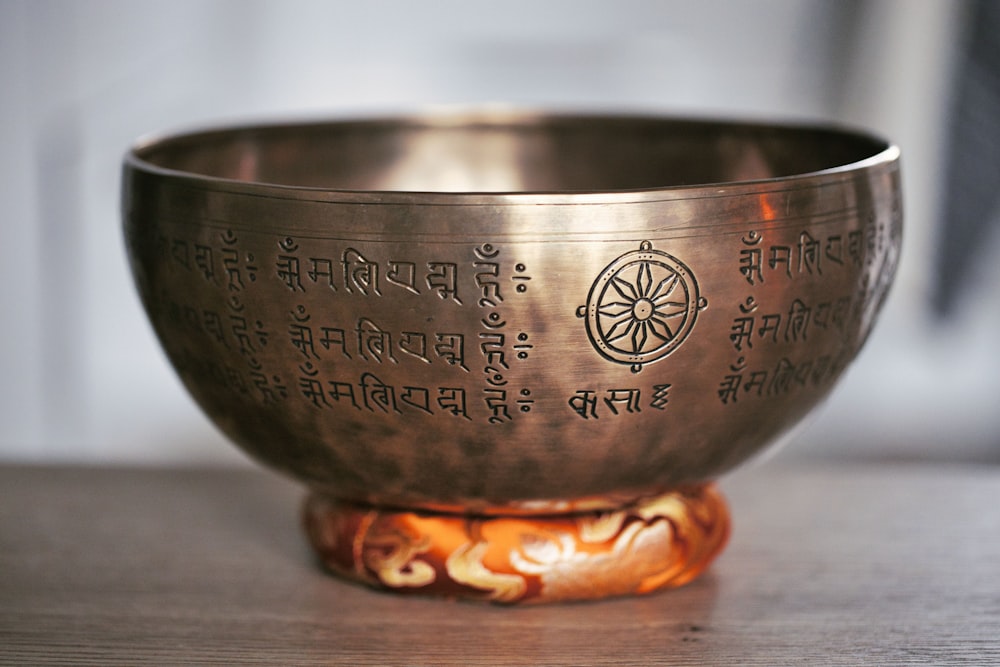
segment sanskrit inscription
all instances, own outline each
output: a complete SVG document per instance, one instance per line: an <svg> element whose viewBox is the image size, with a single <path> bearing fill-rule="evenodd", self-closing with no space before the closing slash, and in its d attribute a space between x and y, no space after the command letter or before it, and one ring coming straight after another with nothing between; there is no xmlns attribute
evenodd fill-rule
<svg viewBox="0 0 1000 667"><path fill-rule="evenodd" d="M479 352L483 363L482 370L483 386L482 399L487 409L487 423L495 425L504 424L513 420L516 413L530 413L535 402L530 387L512 385L509 377L513 364L527 360L534 346L530 341L530 334L524 331L512 331L501 309L509 295L505 296L500 247L486 243L474 248L472 262L477 290L477 305L482 315L478 332ZM515 294L525 294L530 277L525 274L526 268L524 264L516 263L513 278Z"/></svg>
<svg viewBox="0 0 1000 667"><path fill-rule="evenodd" d="M575 414L584 419L599 419L602 415L606 417L615 417L641 413L644 407L659 411L666 411L669 401L669 392L672 385L667 383L652 384L651 387L617 387L600 390L588 389L578 390L566 402Z"/></svg>
<svg viewBox="0 0 1000 667"><path fill-rule="evenodd" d="M762 233L752 230L741 238L742 246L739 258L739 272L750 285L764 284L768 277L791 280L803 275L822 275L825 267L839 267L849 263L860 265L864 257L866 237L863 229L816 238L806 230L801 231L794 243L767 243Z"/></svg>
<svg viewBox="0 0 1000 667"><path fill-rule="evenodd" d="M787 309L779 312L767 312L762 310L753 296L749 296L739 307L739 315L733 318L729 336L730 341L737 352L752 349L755 343L791 343L804 342L808 339L810 327L817 330L835 329L842 333L855 308L855 299L848 295L811 305L798 298L793 299Z"/></svg>
<svg viewBox="0 0 1000 667"><path fill-rule="evenodd" d="M874 211L862 215L857 228L821 234L805 230L770 230L765 234L752 229L738 239L736 269L752 291L743 301L735 304L727 335L735 359L718 383L716 393L722 404L731 405L748 398L762 399L786 396L801 391L822 388L832 384L863 342L875 311L883 298L895 270L901 220L895 207L889 221L877 221Z"/></svg>
<svg viewBox="0 0 1000 667"><path fill-rule="evenodd" d="M518 303L531 289L533 279L528 264L494 243L469 244L461 255L454 246L382 244L300 238L229 229L195 231L180 225L149 231L144 238L130 237L130 242L157 256L165 270L188 287L159 294L160 325L177 331L171 352L183 373L204 377L213 391L229 391L246 400L269 407L288 400L304 401L314 409L348 408L384 418L419 414L475 420L494 426L509 423L532 412L537 400L520 367L529 363L538 342ZM284 301L286 308L276 310L264 304Z"/></svg>
<svg viewBox="0 0 1000 667"><path fill-rule="evenodd" d="M359 317L348 325L328 321L322 322L315 320L303 304L289 312L288 341L304 358L317 360L331 358L340 358L377 364L398 364L402 361L411 360L427 364L444 363L469 373L465 355L465 334L457 332L389 330L368 317Z"/></svg>
<svg viewBox="0 0 1000 667"><path fill-rule="evenodd" d="M365 372L356 379L326 377L311 361L299 365L298 387L300 394L315 408L321 409L346 408L377 414L390 415L404 415L408 412L421 413L429 415L439 414L471 420L468 414L465 388L460 386L438 386L434 387L386 383L373 373Z"/></svg>
<svg viewBox="0 0 1000 667"><path fill-rule="evenodd" d="M745 357L741 357L729 368L729 372L720 383L718 389L718 396L723 404L736 403L741 396L766 397L774 397L786 395L806 387L819 387L836 377L849 361L852 352L847 348L843 348L838 354L828 354L799 361L793 361L784 356L772 366L764 368L750 366Z"/></svg>

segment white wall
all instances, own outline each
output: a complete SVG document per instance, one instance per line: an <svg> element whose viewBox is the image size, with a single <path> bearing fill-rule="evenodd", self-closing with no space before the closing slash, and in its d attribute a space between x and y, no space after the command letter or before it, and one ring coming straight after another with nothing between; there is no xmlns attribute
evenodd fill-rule
<svg viewBox="0 0 1000 667"><path fill-rule="evenodd" d="M989 393L991 378L1000 368L989 334L997 323L996 308L967 308L960 320L943 330L931 328L925 306L938 184L939 137L960 3L914 0L863 2L811 0L764 1L511 0L501 3L462 0L357 2L174 0L169 2L0 0L0 180L3 196L0 277L0 459L169 462L242 460L197 411L168 368L138 305L125 264L117 212L120 156L134 138L149 131L245 118L386 113L442 104L506 103L544 108L667 112L845 121L879 130L903 145L908 224L901 275L887 314L859 362L824 411L794 446L804 453L1000 457L1000 420ZM1000 275L986 275L982 294L995 293Z"/></svg>

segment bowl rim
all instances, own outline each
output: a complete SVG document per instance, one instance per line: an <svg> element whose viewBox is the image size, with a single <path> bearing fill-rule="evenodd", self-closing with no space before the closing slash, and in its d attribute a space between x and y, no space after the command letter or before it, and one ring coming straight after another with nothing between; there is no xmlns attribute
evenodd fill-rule
<svg viewBox="0 0 1000 667"><path fill-rule="evenodd" d="M901 152L899 146L871 131L838 123L797 120L762 120L708 115L702 116L631 112L539 111L486 107L446 111L432 110L413 113L250 120L209 123L142 135L128 147L122 160L123 172L137 172L184 183L189 187L223 193L265 195L270 198L319 201L336 203L433 204L515 204L628 203L780 191L793 187L808 187L809 182L833 183L854 178L858 173L897 163ZM336 188L239 179L204 174L158 165L142 156L163 145L229 134L264 132L271 130L333 126L457 127L479 125L527 125L551 122L586 122L595 120L617 122L660 122L771 131L814 132L869 142L882 148L862 159L817 170L765 178L632 188L613 188L585 191L581 190L461 191Z"/></svg>

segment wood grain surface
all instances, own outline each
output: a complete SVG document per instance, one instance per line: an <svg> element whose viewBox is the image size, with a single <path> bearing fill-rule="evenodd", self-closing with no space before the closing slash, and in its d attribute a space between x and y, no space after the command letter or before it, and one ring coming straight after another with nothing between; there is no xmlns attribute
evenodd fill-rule
<svg viewBox="0 0 1000 667"><path fill-rule="evenodd" d="M735 529L730 546L707 575L687 587L647 597L560 606L507 608L383 594L335 580L319 570L298 526L301 491L294 485L264 471L0 467L0 663L21 665L248 664L289 665L899 665L1000 664L1000 469L911 465L787 466L772 462L733 474L721 483L732 505Z"/></svg>

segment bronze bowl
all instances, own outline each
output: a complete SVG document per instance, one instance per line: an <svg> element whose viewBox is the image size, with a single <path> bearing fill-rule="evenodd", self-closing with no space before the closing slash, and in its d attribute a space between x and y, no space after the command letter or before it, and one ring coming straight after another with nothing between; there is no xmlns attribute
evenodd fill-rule
<svg viewBox="0 0 1000 667"><path fill-rule="evenodd" d="M686 582L707 566L726 540L729 514L712 481L785 433L827 395L870 333L896 270L901 232L898 149L876 137L835 128L626 116L482 113L237 127L182 134L140 142L124 159L123 216L131 267L151 324L187 389L215 424L254 458L299 480L310 489L304 512L307 531L325 565L346 576L391 590L506 602L581 599L643 592Z"/></svg>

